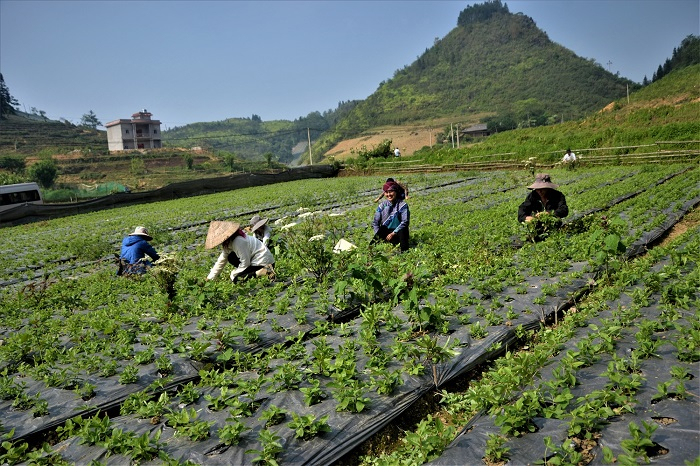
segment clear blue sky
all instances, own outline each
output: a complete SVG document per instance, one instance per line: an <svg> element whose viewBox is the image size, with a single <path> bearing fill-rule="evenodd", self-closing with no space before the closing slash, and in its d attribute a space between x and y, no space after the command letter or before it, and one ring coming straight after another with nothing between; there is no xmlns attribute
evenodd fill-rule
<svg viewBox="0 0 700 466"><path fill-rule="evenodd" d="M314 111L334 109L340 101L368 98L382 82L410 63L455 27L459 12L475 1L359 1L284 1L128 1L0 0L0 70L10 91L26 112L35 107L52 119L66 118L76 124L91 109L104 124L146 108L168 128L195 122L258 115L264 120L295 119ZM511 12L527 14L554 41L582 57L594 60L613 72L637 82L651 76L688 34L700 34L700 1L694 0L505 0Z"/></svg>

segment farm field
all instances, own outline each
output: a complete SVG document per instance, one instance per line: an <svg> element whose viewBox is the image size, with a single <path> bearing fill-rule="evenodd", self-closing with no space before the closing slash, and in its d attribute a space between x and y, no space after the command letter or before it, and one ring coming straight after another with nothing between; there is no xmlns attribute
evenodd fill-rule
<svg viewBox="0 0 700 466"><path fill-rule="evenodd" d="M0 258L0 464L425 464L641 464L697 464L700 459L700 324L698 308L700 232L696 207L700 202L700 167L692 163L594 167L548 171L567 197L570 213L562 228L537 243L515 215L533 177L528 171L458 172L405 175L410 195L412 249L403 254L387 245L369 246L374 201L385 179L379 176L308 180L104 211L7 228ZM272 219L276 276L239 284L204 280L220 251L203 248L210 220L233 220L245 225L254 213ZM113 257L123 237L138 225L146 226L163 261L146 276L118 278ZM381 452L367 446L425 398L437 394L444 409L428 415ZM332 247L343 237L358 249L335 254ZM683 218L686 230L659 242Z"/></svg>

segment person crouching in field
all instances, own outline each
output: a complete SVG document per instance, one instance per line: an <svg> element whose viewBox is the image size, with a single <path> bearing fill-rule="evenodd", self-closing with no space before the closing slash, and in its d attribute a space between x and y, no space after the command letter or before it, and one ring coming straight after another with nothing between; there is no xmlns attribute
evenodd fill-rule
<svg viewBox="0 0 700 466"><path fill-rule="evenodd" d="M536 225L535 230L535 240L542 239L551 227L558 228L562 223L560 219L568 215L568 208L564 194L557 190L558 186L551 182L550 174L538 174L534 183L527 187L531 190L524 201L520 205L518 211L518 221L527 224L534 221ZM553 217L554 221L548 221Z"/></svg>
<svg viewBox="0 0 700 466"><path fill-rule="evenodd" d="M230 275L231 281L246 280L256 276L270 275L271 280L274 276L273 264L275 260L272 254L266 246L252 234L246 234L240 227L239 223L224 221L212 221L210 225L205 243L205 249L211 249L222 244L222 251L207 277L207 280L212 280L218 277L227 263L231 263L235 268Z"/></svg>
<svg viewBox="0 0 700 466"><path fill-rule="evenodd" d="M258 215L256 215L251 218L249 226L245 229L253 234L257 238L266 246L269 248L270 244L269 243L272 232L271 228L268 224L269 218L260 219L262 218Z"/></svg>
<svg viewBox="0 0 700 466"><path fill-rule="evenodd" d="M382 241L386 241L392 244L400 244L400 248L402 252L408 250L409 246L409 234L410 214L408 204L401 197L402 188L396 182L386 182L384 189L386 199L377 208L374 215L372 223L375 234L370 244L374 244Z"/></svg>
<svg viewBox="0 0 700 466"><path fill-rule="evenodd" d="M140 226L135 228L134 232L125 237L122 242L117 275L144 274L152 264L152 262L144 258L148 255L153 261L157 261L160 257L154 248L149 243L153 238L149 235L148 230L144 227Z"/></svg>

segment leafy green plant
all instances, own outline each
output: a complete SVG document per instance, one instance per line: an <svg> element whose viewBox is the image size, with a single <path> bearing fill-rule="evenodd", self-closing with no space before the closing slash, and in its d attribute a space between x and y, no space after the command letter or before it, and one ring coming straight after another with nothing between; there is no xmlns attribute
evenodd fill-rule
<svg viewBox="0 0 700 466"><path fill-rule="evenodd" d="M266 420L265 427L269 427L280 424L284 420L286 416L286 412L285 410L271 404L267 409L262 412L260 416L260 420Z"/></svg>
<svg viewBox="0 0 700 466"><path fill-rule="evenodd" d="M316 379L309 379L308 381L311 385L311 387L303 387L299 388L300 392L304 395L304 401L307 406L311 406L320 402L327 397L324 391L320 387L320 381Z"/></svg>
<svg viewBox="0 0 700 466"><path fill-rule="evenodd" d="M228 418L225 426L219 429L217 433L219 440L225 445L229 446L236 445L239 443L242 433L251 429L238 419L232 418Z"/></svg>
<svg viewBox="0 0 700 466"><path fill-rule="evenodd" d="M314 414L304 415L299 415L295 413L292 413L292 421L289 422L288 426L295 431L295 437L304 440L308 440L325 432L330 432L331 429L327 422L329 417L329 415L324 416L317 420Z"/></svg>
<svg viewBox="0 0 700 466"><path fill-rule="evenodd" d="M173 412L165 415L167 421L167 425L175 429L176 435L182 435L187 437L193 441L202 441L210 436L209 428L214 424L214 421L197 421L198 415L194 408L188 409L183 409L177 412Z"/></svg>
<svg viewBox="0 0 700 466"><path fill-rule="evenodd" d="M629 462L636 463L640 460L649 463L649 451L656 446L651 438L658 427L654 422L648 423L642 419L642 429L634 421L630 422L629 427L631 438L623 440L620 445L627 454L618 456L618 460L621 464L625 464Z"/></svg>
<svg viewBox="0 0 700 466"><path fill-rule="evenodd" d="M129 384L134 383L138 381L138 367L132 364L125 366L119 378L119 382L122 384Z"/></svg>
<svg viewBox="0 0 700 466"><path fill-rule="evenodd" d="M335 387L332 393L337 402L336 411L347 411L353 413L358 413L363 411L368 406L371 401L369 397L364 396L366 387L359 380L349 380L345 382L333 382L329 385Z"/></svg>
<svg viewBox="0 0 700 466"><path fill-rule="evenodd" d="M278 454L283 451L283 447L280 441L282 439L276 434L268 429L264 429L259 432L258 439L261 445L261 449L250 449L245 452L247 454L255 454L256 456L252 461L253 463L257 463L265 465L276 466L278 465L277 458Z"/></svg>
<svg viewBox="0 0 700 466"><path fill-rule="evenodd" d="M507 438L501 435L495 434L489 434L486 444L486 448L484 454L484 458L491 463L500 463L506 461L508 458L508 453L510 448L504 446L507 440Z"/></svg>

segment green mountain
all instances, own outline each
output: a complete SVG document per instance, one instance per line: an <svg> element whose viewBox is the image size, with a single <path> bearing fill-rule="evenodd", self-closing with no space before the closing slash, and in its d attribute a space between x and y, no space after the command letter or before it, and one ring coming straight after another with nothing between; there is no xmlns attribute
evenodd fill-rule
<svg viewBox="0 0 700 466"><path fill-rule="evenodd" d="M318 146L320 152L324 152L335 142L378 126L403 124L454 116L465 122L479 122L486 115L502 115L518 125L526 120L528 126L578 119L627 94L628 85L630 92L638 89L640 85L610 73L594 61L579 57L564 47L551 41L530 16L509 13L508 6L497 0L467 7L459 16L456 28L428 49L411 64L396 72L392 79L381 83L377 91L356 106L352 112L327 134Z"/></svg>

